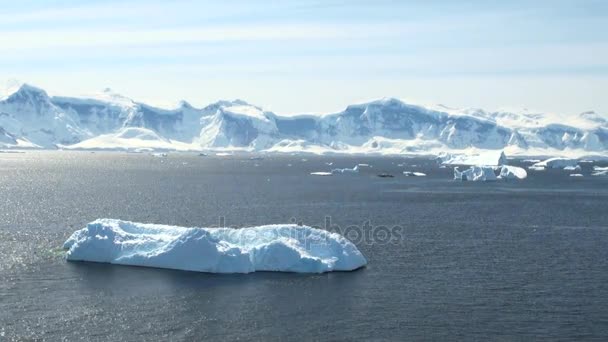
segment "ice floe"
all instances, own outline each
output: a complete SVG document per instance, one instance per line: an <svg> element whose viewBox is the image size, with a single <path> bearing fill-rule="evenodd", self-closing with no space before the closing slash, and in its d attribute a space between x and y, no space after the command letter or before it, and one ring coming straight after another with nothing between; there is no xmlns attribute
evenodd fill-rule
<svg viewBox="0 0 608 342"><path fill-rule="evenodd" d="M358 173L359 171L359 165L356 165L352 168L340 168L332 169L331 173L335 174L354 173Z"/></svg>
<svg viewBox="0 0 608 342"><path fill-rule="evenodd" d="M334 174L331 172L311 172L310 175L317 176L331 176Z"/></svg>
<svg viewBox="0 0 608 342"><path fill-rule="evenodd" d="M426 174L421 172L405 171L403 171L403 174L406 176L412 176L421 177L426 176Z"/></svg>
<svg viewBox="0 0 608 342"><path fill-rule="evenodd" d="M84 261L185 270L190 271L221 273L247 273L257 271L270 271L316 273L332 271L350 271L365 266L367 261L355 245L341 235L305 226L291 225L271 225L239 229L225 228L190 228L164 225L139 223L110 219L99 219L89 224L84 228L73 233L64 244L67 259L71 261Z"/></svg>

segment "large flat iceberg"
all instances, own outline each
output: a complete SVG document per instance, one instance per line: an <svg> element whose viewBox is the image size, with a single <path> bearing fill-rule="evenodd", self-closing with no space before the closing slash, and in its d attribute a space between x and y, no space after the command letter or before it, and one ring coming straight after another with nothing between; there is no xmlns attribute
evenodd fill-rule
<svg viewBox="0 0 608 342"><path fill-rule="evenodd" d="M164 225L139 223L110 219L99 219L89 224L84 228L73 233L63 246L67 251L67 259L73 261L85 261L218 273L247 273L257 271L269 271L315 273L334 271L350 271L365 266L367 261L355 245L341 235L305 226L291 225L271 225L239 229L225 228L190 228Z"/></svg>

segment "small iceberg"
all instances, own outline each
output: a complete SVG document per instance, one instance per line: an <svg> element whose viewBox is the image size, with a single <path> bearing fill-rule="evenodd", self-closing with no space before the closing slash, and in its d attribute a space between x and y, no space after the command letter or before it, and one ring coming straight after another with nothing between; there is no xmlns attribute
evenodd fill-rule
<svg viewBox="0 0 608 342"><path fill-rule="evenodd" d="M501 168L500 174L497 178L504 179L523 179L527 178L527 174L526 170L520 167L513 166L507 165L503 165Z"/></svg>
<svg viewBox="0 0 608 342"><path fill-rule="evenodd" d="M354 173L358 173L359 171L359 165L356 165L352 168L337 168L332 170L331 173L336 174Z"/></svg>
<svg viewBox="0 0 608 342"><path fill-rule="evenodd" d="M310 175L317 176L331 176L334 174L330 172L311 172Z"/></svg>
<svg viewBox="0 0 608 342"><path fill-rule="evenodd" d="M580 165L572 166L573 165L568 165L563 168L563 170L568 171L580 171L581 169Z"/></svg>
<svg viewBox="0 0 608 342"><path fill-rule="evenodd" d="M554 169L563 169L566 167L570 167L568 166L574 167L578 166L578 161L577 159L573 159L556 157L557 158L552 158L533 164L533 166Z"/></svg>
<svg viewBox="0 0 608 342"><path fill-rule="evenodd" d="M164 158L168 156L168 154L166 153L153 153L152 156L158 158Z"/></svg>
<svg viewBox="0 0 608 342"><path fill-rule="evenodd" d="M409 176L422 177L426 176L426 174L421 172L405 171L403 171L403 173L405 176Z"/></svg>
<svg viewBox="0 0 608 342"><path fill-rule="evenodd" d="M497 180L497 178L492 167L484 166L471 166L468 170L460 171L458 167L454 167L454 180L471 181L493 181Z"/></svg>
<svg viewBox="0 0 608 342"><path fill-rule="evenodd" d="M191 228L163 225L138 223L112 219L99 219L89 224L84 228L73 233L63 246L67 251L66 256L68 261L84 261L216 273L248 273L258 271L298 272L303 273L320 273L332 271L351 271L365 266L368 262L355 245L341 235L305 226L291 225L271 225L239 229L225 228Z"/></svg>
<svg viewBox="0 0 608 342"><path fill-rule="evenodd" d="M608 167L604 167L594 166L593 169L595 171L608 171Z"/></svg>
<svg viewBox="0 0 608 342"><path fill-rule="evenodd" d="M534 171L544 171L547 169L543 166L539 166L531 165L533 166L529 166L528 169Z"/></svg>
<svg viewBox="0 0 608 342"><path fill-rule="evenodd" d="M571 174L568 176L575 177L583 177L583 175L579 173L575 174Z"/></svg>

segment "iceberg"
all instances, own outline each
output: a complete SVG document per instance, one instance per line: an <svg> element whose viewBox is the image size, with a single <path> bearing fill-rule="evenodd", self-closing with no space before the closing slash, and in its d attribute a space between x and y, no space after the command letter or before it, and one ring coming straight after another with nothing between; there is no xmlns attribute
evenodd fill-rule
<svg viewBox="0 0 608 342"><path fill-rule="evenodd" d="M595 171L608 171L608 167L604 167L594 166L593 169Z"/></svg>
<svg viewBox="0 0 608 342"><path fill-rule="evenodd" d="M341 235L305 226L291 225L270 225L239 229L225 228L191 228L154 224L147 224L111 219L98 219L72 234L64 244L68 261L83 261L217 273L246 273L260 271L296 272L305 273L320 273L332 271L351 271L365 266L367 261L355 245Z"/></svg>
<svg viewBox="0 0 608 342"><path fill-rule="evenodd" d="M501 179L523 179L527 178L527 173L525 169L519 167L507 165L502 165L499 177Z"/></svg>
<svg viewBox="0 0 608 342"><path fill-rule="evenodd" d="M447 165L475 165L494 166L503 165L507 163L507 158L503 151L491 151L485 151L481 153L475 154L459 154L455 155L447 153L440 154L437 158L437 160L440 164Z"/></svg>
<svg viewBox="0 0 608 342"><path fill-rule="evenodd" d="M568 165L563 168L563 170L568 171L580 171L581 169L580 165L572 166L573 165Z"/></svg>
<svg viewBox="0 0 608 342"><path fill-rule="evenodd" d="M461 172L456 166L454 169L454 180L471 181L493 181L497 179L497 178L492 167L480 166L471 166L470 168Z"/></svg>
<svg viewBox="0 0 608 342"><path fill-rule="evenodd" d="M571 177L583 177L583 175L581 174L570 174Z"/></svg>
<svg viewBox="0 0 608 342"><path fill-rule="evenodd" d="M579 164L578 163L577 159L564 158L556 157L557 158L552 158L533 164L534 167L539 167L555 169L563 169L568 166L575 167Z"/></svg>

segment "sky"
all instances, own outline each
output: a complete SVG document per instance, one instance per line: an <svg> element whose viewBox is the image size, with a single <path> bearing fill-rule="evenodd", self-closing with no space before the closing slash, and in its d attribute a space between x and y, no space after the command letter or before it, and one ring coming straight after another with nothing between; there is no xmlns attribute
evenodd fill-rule
<svg viewBox="0 0 608 342"><path fill-rule="evenodd" d="M385 97L395 97L419 104L442 104L452 107L478 107L488 109L524 109L572 115L591 109L608 116L608 1L600 0L466 0L391 1L301 0L267 1L247 0L204 1L74 0L3 0L0 9L0 79L15 79L42 87L54 95L86 95L107 87L136 100L169 108L183 99L199 107L220 99L242 99L281 114L338 112L350 104Z"/></svg>

